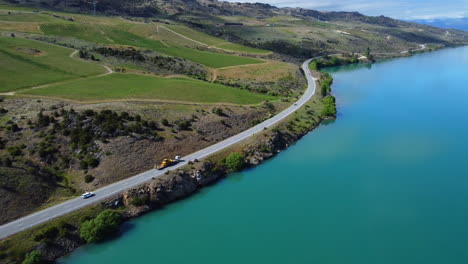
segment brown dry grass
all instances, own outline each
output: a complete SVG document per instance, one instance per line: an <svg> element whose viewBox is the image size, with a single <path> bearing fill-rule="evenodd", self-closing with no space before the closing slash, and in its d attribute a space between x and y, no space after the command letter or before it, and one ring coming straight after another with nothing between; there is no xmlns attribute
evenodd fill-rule
<svg viewBox="0 0 468 264"><path fill-rule="evenodd" d="M292 74L296 71L298 66L288 63L273 61L267 61L266 63L258 64L247 65L217 69L213 75L218 77L222 77L234 79L249 79L262 82L273 81L280 79Z"/></svg>
<svg viewBox="0 0 468 264"><path fill-rule="evenodd" d="M14 22L0 21L0 30L5 31L14 31L21 32L34 33L38 33L42 34L42 32L40 28L41 23L33 22Z"/></svg>

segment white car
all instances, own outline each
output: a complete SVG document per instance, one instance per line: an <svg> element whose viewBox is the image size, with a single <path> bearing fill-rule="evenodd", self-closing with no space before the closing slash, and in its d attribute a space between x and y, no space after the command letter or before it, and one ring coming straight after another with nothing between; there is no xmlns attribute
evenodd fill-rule
<svg viewBox="0 0 468 264"><path fill-rule="evenodd" d="M87 192L81 195L84 199L85 199L95 196L95 194L91 192Z"/></svg>

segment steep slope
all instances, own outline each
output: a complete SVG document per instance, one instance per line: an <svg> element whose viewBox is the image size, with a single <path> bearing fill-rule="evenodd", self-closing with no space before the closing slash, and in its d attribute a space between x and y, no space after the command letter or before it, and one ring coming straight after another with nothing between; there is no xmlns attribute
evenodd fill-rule
<svg viewBox="0 0 468 264"><path fill-rule="evenodd" d="M437 47L463 45L468 43L468 33L463 31L448 29L442 29L430 26L401 21L382 16L374 17L365 16L356 12L322 12L300 8L279 8L267 4L253 3L234 3L211 0L138 0L134 1L118 0L100 0L96 7L97 12L113 15L123 15L147 17L156 17L184 23L196 29L217 37L233 42L302 58L326 53L363 52L368 48L377 53L398 53L404 50L416 48L421 44L433 44ZM8 0L14 3L60 10L71 10L91 13L93 8L91 1L79 0Z"/></svg>

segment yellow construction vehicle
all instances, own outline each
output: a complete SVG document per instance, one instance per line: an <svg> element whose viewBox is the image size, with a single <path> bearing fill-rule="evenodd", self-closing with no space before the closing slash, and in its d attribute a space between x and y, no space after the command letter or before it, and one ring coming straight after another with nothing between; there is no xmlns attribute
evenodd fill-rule
<svg viewBox="0 0 468 264"><path fill-rule="evenodd" d="M157 168L155 169L161 170L165 168L176 164L181 161L181 160L180 156L176 156L175 159L164 159L159 165L155 166Z"/></svg>

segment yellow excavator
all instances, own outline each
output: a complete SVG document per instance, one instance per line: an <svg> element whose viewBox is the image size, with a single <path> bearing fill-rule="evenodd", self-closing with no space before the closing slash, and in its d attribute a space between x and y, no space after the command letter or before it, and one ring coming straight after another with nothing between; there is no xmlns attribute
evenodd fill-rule
<svg viewBox="0 0 468 264"><path fill-rule="evenodd" d="M155 169L161 170L168 167L176 164L180 162L181 161L181 157L180 156L176 156L175 159L164 159L159 165L155 166L157 168Z"/></svg>

